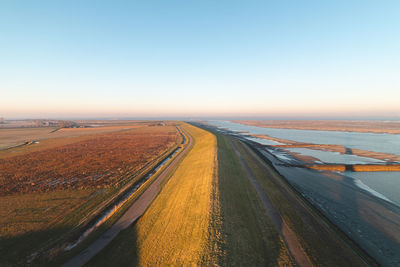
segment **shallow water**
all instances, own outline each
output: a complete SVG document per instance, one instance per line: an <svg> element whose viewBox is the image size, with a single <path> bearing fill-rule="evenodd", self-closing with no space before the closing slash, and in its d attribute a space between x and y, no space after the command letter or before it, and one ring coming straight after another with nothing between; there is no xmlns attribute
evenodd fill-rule
<svg viewBox="0 0 400 267"><path fill-rule="evenodd" d="M389 197L389 201L385 200L386 196L379 195L387 191L380 190L376 188L371 189L373 184L368 184L364 179L353 178L349 175L363 173L346 173L322 172L300 168L291 167L280 165L274 165L277 169L301 194L318 208L332 221L384 266L399 266L400 260L400 244L394 236L399 236L400 210L398 206L391 204L396 201L393 197ZM392 174L385 178L395 178L397 174ZM371 179L375 181L379 174Z"/></svg>
<svg viewBox="0 0 400 267"><path fill-rule="evenodd" d="M239 131L246 131L250 134L266 134L272 137L316 144L324 144L343 145L347 147L380 152L389 153L400 155L400 135L363 133L321 131L309 130L274 129L251 126L225 121L210 121L209 123L218 127L223 127L230 130ZM400 206L400 172L344 172L343 175L351 178L354 185L361 188L363 183L370 188L370 193L376 191ZM348 164L358 164L385 163L383 161L361 156L345 154L345 155L336 152L322 151L305 148L284 148L290 151L314 157L325 163ZM282 161L289 163L294 161L288 154L274 150L266 149ZM299 174L290 174L295 177ZM363 182L357 184L357 181Z"/></svg>
<svg viewBox="0 0 400 267"><path fill-rule="evenodd" d="M247 137L246 139L256 142L263 145L282 145L284 144L276 141L260 138L254 137Z"/></svg>
<svg viewBox="0 0 400 267"><path fill-rule="evenodd" d="M345 172L344 175L357 179L361 180L365 184L376 191L382 194L399 206L400 206L400 172Z"/></svg>
<svg viewBox="0 0 400 267"><path fill-rule="evenodd" d="M339 172L319 171L293 167L287 164L282 164L282 160L289 163L294 160L282 150L270 148L260 150L272 163L279 172L307 199L356 242L379 262L386 266L400 266L400 244L397 238L392 238L400 235L400 172ZM209 123L230 130L247 132L251 134L265 134L273 137L308 143L342 145L346 147L395 154L400 155L400 135L339 132L304 130L274 129L243 125L224 121L214 121ZM306 153L326 162L346 164L357 163L377 163L376 160L349 154L343 155L334 152L313 150L304 148L292 148L292 151Z"/></svg>
<svg viewBox="0 0 400 267"><path fill-rule="evenodd" d="M305 148L285 148L286 150L308 156L314 157L325 163L346 164L374 164L385 163L385 161L380 160L371 158L354 155L342 154L338 152L324 151Z"/></svg>
<svg viewBox="0 0 400 267"><path fill-rule="evenodd" d="M215 126L225 128L234 131L246 131L252 134L261 134L268 135L272 137L307 143L320 144L342 145L349 148L366 150L400 155L400 134L387 134L365 133L351 132L329 131L306 130L284 129L267 128L254 126L245 125L228 121L209 121L209 123Z"/></svg>

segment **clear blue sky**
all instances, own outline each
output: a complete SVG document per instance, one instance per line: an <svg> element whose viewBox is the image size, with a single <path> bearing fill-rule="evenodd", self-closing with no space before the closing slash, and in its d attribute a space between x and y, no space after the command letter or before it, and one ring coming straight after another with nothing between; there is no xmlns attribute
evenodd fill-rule
<svg viewBox="0 0 400 267"><path fill-rule="evenodd" d="M10 0L0 2L0 117L78 117L193 116L350 116L379 116L400 117L400 1L214 1L16 1Z"/></svg>

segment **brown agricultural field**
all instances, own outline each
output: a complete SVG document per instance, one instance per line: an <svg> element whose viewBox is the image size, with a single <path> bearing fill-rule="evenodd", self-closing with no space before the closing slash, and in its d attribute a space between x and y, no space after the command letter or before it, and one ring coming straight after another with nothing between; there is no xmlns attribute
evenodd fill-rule
<svg viewBox="0 0 400 267"><path fill-rule="evenodd" d="M171 124L166 126L147 126L126 130L122 130L106 133L100 133L72 138L57 138L44 140L50 144L33 151L27 150L16 155L0 158L0 262L9 265L15 265L24 264L29 261L30 256L35 259L37 250L43 251L46 247L60 239L64 239L77 231L76 227L94 216L102 205L107 202L125 185L131 181L138 179L141 174L141 169L157 162L178 145L181 139L176 127ZM10 149L7 153L12 153L15 149Z"/></svg>
<svg viewBox="0 0 400 267"><path fill-rule="evenodd" d="M174 127L147 127L133 130L111 133L97 134L86 140L53 148L37 151L0 159L0 196L18 193L36 192L70 188L70 187L105 186L114 185L122 181L121 174L143 167L145 163L157 157L163 152L175 144L178 134Z"/></svg>

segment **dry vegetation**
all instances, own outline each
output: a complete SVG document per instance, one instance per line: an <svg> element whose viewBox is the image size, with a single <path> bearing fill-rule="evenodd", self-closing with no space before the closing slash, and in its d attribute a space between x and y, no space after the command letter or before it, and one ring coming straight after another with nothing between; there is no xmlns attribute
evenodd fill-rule
<svg viewBox="0 0 400 267"><path fill-rule="evenodd" d="M45 247L50 248L61 238L70 233L82 218L86 216L110 195L110 190L101 189L101 190L88 189L86 190L64 190L38 194L39 193L30 193L22 195L16 195L4 196L0 198L0 266L24 266L35 253Z"/></svg>
<svg viewBox="0 0 400 267"><path fill-rule="evenodd" d="M144 215L137 223L123 232L100 254L95 257L89 264L93 266L108 266L113 265L128 266L133 265L154 266L159 265L176 266L200 265L208 252L208 227L210 223L210 215L212 184L215 164L216 146L215 135L186 124L185 130L194 137L194 145L192 149L183 160Z"/></svg>
<svg viewBox="0 0 400 267"><path fill-rule="evenodd" d="M400 171L400 165L395 164L389 165L382 165L362 164L358 164L346 165L348 166L341 164L327 164L323 165L305 165L307 168L319 170L338 171L344 172L345 171L366 172L371 172L376 171L374 172L386 171L396 171L396 172Z"/></svg>
<svg viewBox="0 0 400 267"><path fill-rule="evenodd" d="M189 155L183 160L180 166L165 186L156 200L137 226L139 250L139 263L142 262L148 265L160 264L173 265L182 265L199 264L202 258L203 250L206 244L208 234L207 231L209 221L210 209L210 197L215 164L216 142L215 138L212 134L191 126L185 128L195 139L195 144Z"/></svg>
<svg viewBox="0 0 400 267"><path fill-rule="evenodd" d="M125 183L139 178L137 172L140 168L157 161L169 151L175 147L181 138L175 126L155 126L115 132L90 135L84 137L69 138L65 144L62 138L45 140L54 144L43 147L36 151L24 153L9 157L0 158L0 264L13 265L22 265L26 263L32 253L48 246L70 234L87 218L92 218L103 204L116 194Z"/></svg>
<svg viewBox="0 0 400 267"><path fill-rule="evenodd" d="M135 171L144 166L144 164L159 156L163 152L175 144L177 137L177 133L173 127L150 127L141 129L102 134L98 134L92 138L75 143L7 158L0 159L0 196L18 193L39 192L62 189L95 186L116 186L122 181L127 172Z"/></svg>
<svg viewBox="0 0 400 267"><path fill-rule="evenodd" d="M363 132L380 133L400 134L400 122L396 122L392 121L391 122L377 121L351 121L329 120L271 120L245 121L240 120L235 122L255 126L271 128L291 129L310 130L335 131Z"/></svg>

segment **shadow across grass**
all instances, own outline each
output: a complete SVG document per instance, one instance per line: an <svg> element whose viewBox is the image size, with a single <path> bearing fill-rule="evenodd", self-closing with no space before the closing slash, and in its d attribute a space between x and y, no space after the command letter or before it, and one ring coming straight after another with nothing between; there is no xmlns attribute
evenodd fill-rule
<svg viewBox="0 0 400 267"><path fill-rule="evenodd" d="M56 238L73 229L69 227L58 227L47 230L34 231L11 237L0 237L0 266L36 266L51 265L53 254L58 251L57 247L52 247L56 241Z"/></svg>
<svg viewBox="0 0 400 267"><path fill-rule="evenodd" d="M105 248L88 262L83 266L107 266L111 263L115 266L139 266L139 261L138 252L136 222L127 228L119 232L119 233L112 242L112 249L107 249L111 246Z"/></svg>

